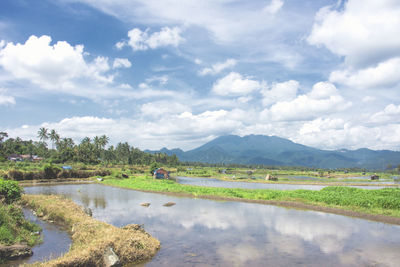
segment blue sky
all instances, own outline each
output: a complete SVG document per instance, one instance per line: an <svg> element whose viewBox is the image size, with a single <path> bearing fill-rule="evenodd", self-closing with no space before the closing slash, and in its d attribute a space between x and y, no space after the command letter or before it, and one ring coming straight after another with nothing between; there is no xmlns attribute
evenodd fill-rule
<svg viewBox="0 0 400 267"><path fill-rule="evenodd" d="M251 134L275 135L307 145L324 149L361 148L400 150L400 2L395 0L302 1L288 0L245 1L231 0L211 1L99 0L5 0L0 2L0 129L11 135L36 140L38 128L43 127L57 130L62 137L72 137L77 143L85 136L108 135L113 143L124 141L143 149L157 149L161 147L191 149L221 135L230 134L244 135Z"/></svg>

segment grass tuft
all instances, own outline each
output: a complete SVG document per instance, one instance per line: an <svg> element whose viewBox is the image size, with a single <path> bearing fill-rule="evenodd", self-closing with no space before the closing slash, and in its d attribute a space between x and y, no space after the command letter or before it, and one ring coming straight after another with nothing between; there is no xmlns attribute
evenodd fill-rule
<svg viewBox="0 0 400 267"><path fill-rule="evenodd" d="M96 220L85 214L81 207L73 202L60 196L30 195L23 195L22 199L23 203L35 210L40 212L47 218L65 226L71 234L73 243L68 253L61 257L45 263L38 264L38 266L104 266L103 255L110 246L119 257L122 264L140 262L149 259L154 256L160 246L160 242L142 230L130 227L120 228Z"/></svg>

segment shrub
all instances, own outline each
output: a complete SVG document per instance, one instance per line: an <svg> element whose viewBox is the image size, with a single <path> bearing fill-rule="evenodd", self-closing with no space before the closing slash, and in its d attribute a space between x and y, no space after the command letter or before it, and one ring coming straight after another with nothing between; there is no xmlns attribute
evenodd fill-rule
<svg viewBox="0 0 400 267"><path fill-rule="evenodd" d="M6 180L0 179L0 199L4 199L5 203L11 203L21 198L22 189L18 184L17 182L9 180Z"/></svg>
<svg viewBox="0 0 400 267"><path fill-rule="evenodd" d="M46 164L48 165L44 166L44 178L49 179L57 178L58 173L62 172L61 171L61 169L56 166L50 165L52 164Z"/></svg>
<svg viewBox="0 0 400 267"><path fill-rule="evenodd" d="M8 179L14 180L16 181L23 180L24 176L24 173L21 171L13 169L12 169L10 170L9 170L7 175Z"/></svg>

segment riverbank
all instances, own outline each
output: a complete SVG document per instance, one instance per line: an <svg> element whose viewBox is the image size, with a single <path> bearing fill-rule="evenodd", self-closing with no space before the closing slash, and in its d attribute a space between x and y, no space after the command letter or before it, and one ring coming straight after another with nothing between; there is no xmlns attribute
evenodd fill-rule
<svg viewBox="0 0 400 267"><path fill-rule="evenodd" d="M187 185L182 185L170 180L155 180L147 176L141 176L130 179L109 179L102 181L103 184L149 192L153 192L191 197L212 199L241 201L277 205L281 206L315 210L357 217L395 224L400 224L400 189L396 188L387 188L376 190L369 190L347 187L328 187L319 191L307 190L297 190L289 191L265 189L249 189L227 188L204 187Z"/></svg>
<svg viewBox="0 0 400 267"><path fill-rule="evenodd" d="M35 211L38 216L45 220L49 220L61 225L71 234L72 245L69 251L62 257L43 263L35 264L38 266L104 266L108 257L114 253L117 255L121 264L136 263L144 261L153 257L160 247L160 242L156 239L152 237L140 227L136 225L130 225L120 228L98 221L87 215L81 207L72 201L59 196L31 195L22 195L22 203Z"/></svg>

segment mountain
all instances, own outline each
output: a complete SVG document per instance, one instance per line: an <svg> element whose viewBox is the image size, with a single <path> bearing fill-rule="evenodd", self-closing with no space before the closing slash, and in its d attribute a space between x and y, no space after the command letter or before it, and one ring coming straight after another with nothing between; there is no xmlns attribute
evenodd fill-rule
<svg viewBox="0 0 400 267"><path fill-rule="evenodd" d="M168 150L166 147L158 151L145 151L152 153L160 152L170 155L175 154L182 161L194 162L215 163L259 164L270 165L301 166L323 168L345 168L356 167L370 169L383 169L388 165L397 166L400 162L400 152L384 150L376 151L364 148L356 150L348 150L344 149L334 151L322 150L295 143L287 139L274 136L252 135L244 136L228 135L219 137L195 149L185 152L180 149L176 149Z"/></svg>

